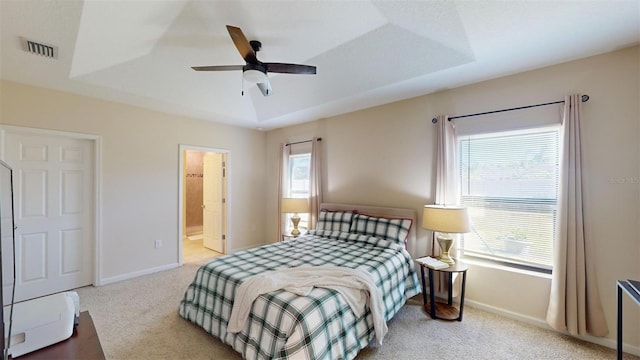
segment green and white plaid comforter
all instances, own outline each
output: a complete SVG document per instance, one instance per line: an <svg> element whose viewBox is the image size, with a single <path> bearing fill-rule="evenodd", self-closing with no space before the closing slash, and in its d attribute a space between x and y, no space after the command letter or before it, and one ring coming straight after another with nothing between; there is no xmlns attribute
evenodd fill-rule
<svg viewBox="0 0 640 360"><path fill-rule="evenodd" d="M364 316L356 317L349 306L337 292L323 288L314 288L309 296L304 297L282 290L276 291L259 296L255 301L244 330L236 334L226 332L236 289L247 277L267 271L288 267L329 265L363 269L372 274L377 286L382 291L386 321L390 320L400 309L408 298L418 294L421 290L411 257L403 248L390 242L369 236L327 231L314 231L308 235L290 241L262 246L218 258L202 266L197 272L194 280L187 289L179 308L180 315L230 345L246 359L351 359L375 337L371 313L368 308Z"/></svg>

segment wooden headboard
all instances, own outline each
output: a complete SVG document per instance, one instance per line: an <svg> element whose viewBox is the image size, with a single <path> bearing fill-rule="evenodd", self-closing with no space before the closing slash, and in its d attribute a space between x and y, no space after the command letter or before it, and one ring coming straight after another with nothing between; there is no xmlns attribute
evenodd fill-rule
<svg viewBox="0 0 640 360"><path fill-rule="evenodd" d="M407 218L412 219L412 225L407 238L407 243L406 245L407 249L413 249L416 242L416 232L417 220L416 211L412 209L395 208L385 207L380 207L365 205L334 203L321 203L321 209L334 210L340 210L344 211L349 210L356 210L360 213L373 216L393 218Z"/></svg>

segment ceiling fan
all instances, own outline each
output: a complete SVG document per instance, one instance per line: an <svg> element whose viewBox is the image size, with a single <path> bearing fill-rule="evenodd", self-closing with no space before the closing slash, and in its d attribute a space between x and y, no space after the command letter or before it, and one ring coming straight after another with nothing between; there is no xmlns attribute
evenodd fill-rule
<svg viewBox="0 0 640 360"><path fill-rule="evenodd" d="M271 95L271 86L268 79L267 73L306 74L316 74L316 66L282 63L262 62L258 60L256 55L262 46L261 42L254 40L248 41L240 28L228 25L227 29L236 47L246 63L245 65L198 66L191 67L195 71L219 71L242 70L244 79L256 84L264 96Z"/></svg>

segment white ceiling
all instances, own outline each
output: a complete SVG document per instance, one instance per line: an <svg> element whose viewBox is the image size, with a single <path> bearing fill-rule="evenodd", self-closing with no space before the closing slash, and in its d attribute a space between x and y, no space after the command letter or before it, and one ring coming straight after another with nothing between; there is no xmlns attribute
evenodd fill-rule
<svg viewBox="0 0 640 360"><path fill-rule="evenodd" d="M125 103L166 112L251 128L270 129L326 117L484 80L623 48L640 43L640 0L550 1L235 1L86 0L0 0L0 75L2 79ZM260 40L264 46L257 56L262 61L317 65L317 75L269 74L273 94L264 98L255 85L243 81L241 71L217 72L195 72L190 66L244 64L224 25L240 26L248 39ZM57 60L26 53L21 43L22 38L57 46L59 51Z"/></svg>

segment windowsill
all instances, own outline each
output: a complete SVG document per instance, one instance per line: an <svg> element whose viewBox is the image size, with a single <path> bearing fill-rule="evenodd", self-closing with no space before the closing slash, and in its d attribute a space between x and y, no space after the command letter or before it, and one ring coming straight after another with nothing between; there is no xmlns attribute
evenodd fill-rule
<svg viewBox="0 0 640 360"><path fill-rule="evenodd" d="M499 264L489 261L473 257L465 257L461 260L470 265L493 269L520 274L547 279L551 279L551 274L549 274L542 272L531 270L522 269Z"/></svg>

